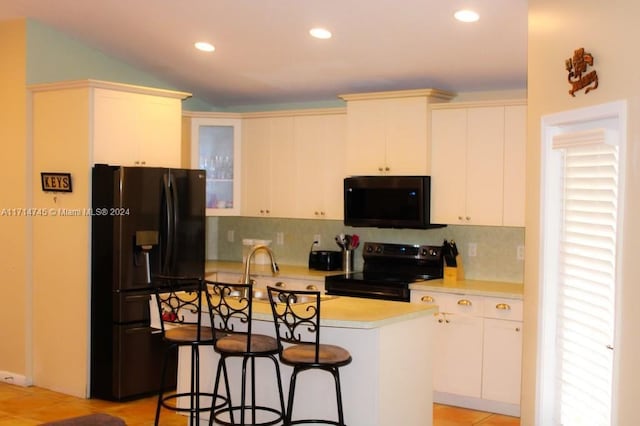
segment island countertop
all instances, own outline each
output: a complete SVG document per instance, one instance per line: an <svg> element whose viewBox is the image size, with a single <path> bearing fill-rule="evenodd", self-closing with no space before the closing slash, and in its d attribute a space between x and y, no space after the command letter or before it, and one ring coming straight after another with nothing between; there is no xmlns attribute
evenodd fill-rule
<svg viewBox="0 0 640 426"><path fill-rule="evenodd" d="M321 325L331 327L369 329L379 327L437 313L438 309L436 305L410 303L338 296L332 296L321 301ZM269 303L263 300L253 301L253 319L262 320L272 321L272 315Z"/></svg>

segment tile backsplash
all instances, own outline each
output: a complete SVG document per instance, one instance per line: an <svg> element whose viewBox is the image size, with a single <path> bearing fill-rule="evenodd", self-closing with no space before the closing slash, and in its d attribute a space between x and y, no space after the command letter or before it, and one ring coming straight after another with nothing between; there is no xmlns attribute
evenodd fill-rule
<svg viewBox="0 0 640 426"><path fill-rule="evenodd" d="M320 235L320 243L315 249L332 250L340 250L333 239L338 233L359 234L361 242L369 241L395 243L441 245L444 239L455 240L461 254L466 278L480 280L489 280L509 282L523 282L524 262L518 258L518 247L524 247L525 229L513 227L464 226L450 225L444 228L424 230L363 228L345 227L342 221L235 217L208 217L207 222L207 258L213 260L242 261L243 239L271 240L271 247L279 263L294 265L307 265L309 251L316 235ZM362 269L362 243L355 253L355 270ZM476 243L476 256L469 256L469 243ZM282 235L282 244L278 244L278 234Z"/></svg>

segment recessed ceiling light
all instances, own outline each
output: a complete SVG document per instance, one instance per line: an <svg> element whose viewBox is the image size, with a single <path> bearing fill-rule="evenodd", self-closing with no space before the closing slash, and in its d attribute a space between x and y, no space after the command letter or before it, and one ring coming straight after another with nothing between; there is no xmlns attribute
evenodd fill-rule
<svg viewBox="0 0 640 426"><path fill-rule="evenodd" d="M332 33L326 29L322 28L314 28L309 31L309 33L314 37L320 39L328 39L332 37Z"/></svg>
<svg viewBox="0 0 640 426"><path fill-rule="evenodd" d="M460 10L454 13L454 15L456 19L462 22L475 22L479 20L479 14L471 10Z"/></svg>
<svg viewBox="0 0 640 426"><path fill-rule="evenodd" d="M194 45L197 49L206 52L213 52L215 49L215 47L211 44L207 42L196 42Z"/></svg>

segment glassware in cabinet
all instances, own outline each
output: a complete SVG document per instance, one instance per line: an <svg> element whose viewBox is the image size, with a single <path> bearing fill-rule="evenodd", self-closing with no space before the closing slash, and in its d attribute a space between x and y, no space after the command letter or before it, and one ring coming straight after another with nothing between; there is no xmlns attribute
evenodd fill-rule
<svg viewBox="0 0 640 426"><path fill-rule="evenodd" d="M191 143L192 167L206 170L206 197L207 215L218 216L238 215L240 211L240 159L241 119L209 118L192 118L191 125Z"/></svg>

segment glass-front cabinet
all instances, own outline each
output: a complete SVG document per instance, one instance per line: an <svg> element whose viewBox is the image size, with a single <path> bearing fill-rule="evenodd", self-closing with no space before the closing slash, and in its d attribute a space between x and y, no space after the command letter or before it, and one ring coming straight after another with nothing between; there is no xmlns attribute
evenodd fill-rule
<svg viewBox="0 0 640 426"><path fill-rule="evenodd" d="M206 197L207 215L218 216L240 215L240 163L241 119L213 118L191 118L191 143L192 167L206 170Z"/></svg>

